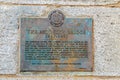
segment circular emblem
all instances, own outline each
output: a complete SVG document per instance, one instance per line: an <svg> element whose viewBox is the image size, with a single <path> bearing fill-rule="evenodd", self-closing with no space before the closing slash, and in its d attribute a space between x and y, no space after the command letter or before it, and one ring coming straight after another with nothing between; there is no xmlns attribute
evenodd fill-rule
<svg viewBox="0 0 120 80"><path fill-rule="evenodd" d="M63 13L59 10L55 10L51 12L48 17L49 20L51 25L55 27L59 27L63 25L65 17Z"/></svg>

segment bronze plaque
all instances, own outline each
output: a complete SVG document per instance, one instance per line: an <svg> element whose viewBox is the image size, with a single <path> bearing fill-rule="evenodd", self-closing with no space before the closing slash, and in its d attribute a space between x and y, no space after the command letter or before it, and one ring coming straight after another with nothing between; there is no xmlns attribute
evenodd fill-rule
<svg viewBox="0 0 120 80"><path fill-rule="evenodd" d="M37 72L46 71L55 71L53 72L62 71L92 71L93 67L93 53L92 39L93 31L92 33L93 22L92 18L65 18L65 16L59 11L54 11L49 14L48 18L26 18L24 17L20 19L20 28L21 34L20 47L20 70L24 72L25 71L39 71Z"/></svg>

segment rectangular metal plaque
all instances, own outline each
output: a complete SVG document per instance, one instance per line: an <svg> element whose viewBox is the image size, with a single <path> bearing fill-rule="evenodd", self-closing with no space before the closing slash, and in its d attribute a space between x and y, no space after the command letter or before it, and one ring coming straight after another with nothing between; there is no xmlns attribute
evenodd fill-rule
<svg viewBox="0 0 120 80"><path fill-rule="evenodd" d="M21 36L20 45L20 70L23 71L55 71L53 72L62 71L92 71L93 67L93 62L92 41L93 29L92 31L93 22L92 18L67 18L64 20L64 24L60 27L55 27L51 25L48 19L49 18L21 18L20 21L20 32Z"/></svg>

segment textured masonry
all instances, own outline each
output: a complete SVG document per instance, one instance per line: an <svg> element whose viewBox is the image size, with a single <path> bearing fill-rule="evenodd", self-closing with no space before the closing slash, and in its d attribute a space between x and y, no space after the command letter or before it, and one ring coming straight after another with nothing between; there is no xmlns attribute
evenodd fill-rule
<svg viewBox="0 0 120 80"><path fill-rule="evenodd" d="M118 3L120 0L0 0L1 3L6 3L11 4L9 3L22 4L55 4L68 5L102 5L109 4Z"/></svg>
<svg viewBox="0 0 120 80"><path fill-rule="evenodd" d="M50 3L48 2L50 1L42 1L34 0L36 1L29 0L31 1L25 0L26 1L20 0L22 1L14 0L9 0L3 1L5 0L0 0L1 3L5 3L7 3L3 5L1 4L0 7L0 74L11 74L24 75L21 73L19 73L19 44L20 36L18 22L19 24L19 17L24 16L28 17L31 16L47 17L48 13L52 10L57 9L61 10L66 16L67 17L81 17L88 16L93 18L94 22L94 70L92 73L82 72L76 72L68 73L70 72L60 73L38 73L37 75L51 75L56 76L60 75L62 76L66 75L70 76L79 75L84 75L103 76L120 76L120 30L120 8L116 8L97 6L91 6L87 7L81 6L64 6L54 7L56 6L39 5L42 4L47 3L50 4L58 2L60 2L56 4L73 4L67 1L68 0L64 1L62 0L61 2L57 1L53 1L51 0ZM80 2L80 5L100 5L116 3L120 1L120 0L89 0L89 2L86 1L88 0L79 0L79 2L72 2L76 5L78 5ZM20 5L23 4L40 4L38 5L33 5L35 6L29 5ZM31 73L27 73L27 75L34 75L36 74ZM10 80L15 80L17 79L13 79L8 77L9 79ZM10 3L17 3L17 5L13 4ZM29 78L28 80L33 80ZM12 5L7 5L7 4L11 4ZM5 79L4 77L3 80Z"/></svg>

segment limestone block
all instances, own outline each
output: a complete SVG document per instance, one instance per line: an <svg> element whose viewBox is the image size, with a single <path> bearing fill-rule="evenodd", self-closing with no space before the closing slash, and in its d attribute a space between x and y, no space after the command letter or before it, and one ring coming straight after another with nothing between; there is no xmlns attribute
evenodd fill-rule
<svg viewBox="0 0 120 80"><path fill-rule="evenodd" d="M9 3L22 4L55 4L68 5L102 5L109 4L118 3L120 0L0 0L1 3L6 3L11 4Z"/></svg>
<svg viewBox="0 0 120 80"><path fill-rule="evenodd" d="M58 8L54 6L48 6L50 7L44 6L24 6L12 5L14 6L6 5L1 5L0 8L0 74L22 74L18 72L19 66L19 59L18 55L20 54L18 50L19 49L19 45L18 41L20 40L19 28L18 24L19 20L18 21L19 17L24 16L28 17L30 16L37 17L35 16L43 17L47 17L49 12L52 10L57 9L61 10L66 16L67 17L88 17L88 16L93 18L94 22L94 71L90 73L82 72L76 72L68 73L70 72L62 73L40 73L37 75L63 75L61 76L67 75L71 76L78 75L92 75L103 76L101 75L108 76L120 76L120 44L119 46L120 40L120 8L116 8L98 7L82 7L76 6L72 7L68 6L63 6ZM30 76L32 74L31 72Z"/></svg>

